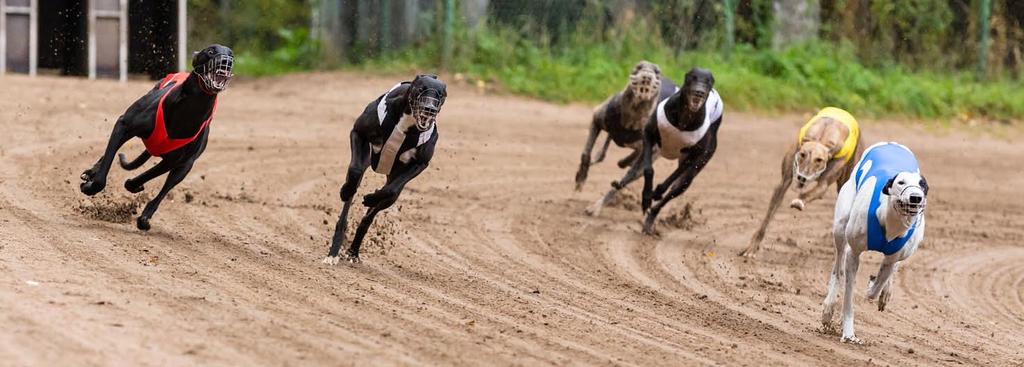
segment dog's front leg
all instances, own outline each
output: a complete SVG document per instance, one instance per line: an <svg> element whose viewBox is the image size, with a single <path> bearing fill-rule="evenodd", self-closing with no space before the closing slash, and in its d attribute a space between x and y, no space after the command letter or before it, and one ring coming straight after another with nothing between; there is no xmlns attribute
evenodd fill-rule
<svg viewBox="0 0 1024 367"><path fill-rule="evenodd" d="M764 238L769 223L776 213L784 197L792 182L793 178L792 172L793 168L792 161L794 156L793 151L797 148L793 148L787 153L783 160L781 172L781 179L777 186L775 187L770 200L768 210L763 218L759 228L752 237L747 248L740 252L740 256L753 257L760 251L760 245Z"/></svg>
<svg viewBox="0 0 1024 367"><path fill-rule="evenodd" d="M581 162L575 177L575 191L581 191L588 175L589 167L591 163L591 155L594 144L600 132L596 119L591 125L588 136L581 157Z"/></svg>
<svg viewBox="0 0 1024 367"><path fill-rule="evenodd" d="M692 183L695 178L703 169L713 156L716 149L716 144L708 144L700 150L688 154L685 158L680 161L677 171L682 171L669 191L662 200L650 208L644 221L643 233L651 235L656 234L655 227L655 223L657 216L667 203L684 193Z"/></svg>
<svg viewBox="0 0 1024 367"><path fill-rule="evenodd" d="M322 261L323 263L333 265L338 263L339 259L338 255L341 247L345 240L345 236L347 229L347 218L352 202L353 198L357 192L363 176L370 163L371 148L368 142L356 131L350 132L351 150L351 159L345 182L340 189L340 196L343 202L343 206L336 225L327 257Z"/></svg>
<svg viewBox="0 0 1024 367"><path fill-rule="evenodd" d="M355 263L360 262L359 253L362 242L376 215L396 203L402 190L407 183L424 171L427 167L426 162L409 167L405 170L389 177L387 183L380 189L371 194L365 196L363 202L369 209L367 213L361 220L351 243L347 251L348 261Z"/></svg>
<svg viewBox="0 0 1024 367"><path fill-rule="evenodd" d="M194 160L191 160L179 166L175 167L171 169L163 186L159 193L146 205L142 213L137 219L137 228L144 231L148 231L151 227L149 222L152 217L167 194L172 189L184 179L193 167Z"/></svg>
<svg viewBox="0 0 1024 367"><path fill-rule="evenodd" d="M131 137L128 133L127 121L123 115L115 123L107 144L104 154L93 166L82 173L81 178L80 191L88 196L92 196L102 191L105 187L108 173L116 153Z"/></svg>
<svg viewBox="0 0 1024 367"><path fill-rule="evenodd" d="M844 290L842 320L842 332L841 341L856 344L860 344L861 340L855 336L854 319L854 288L856 281L856 277L859 266L859 259L860 253L855 253L851 250L846 251L845 268L845 279L846 285Z"/></svg>
<svg viewBox="0 0 1024 367"><path fill-rule="evenodd" d="M607 134L606 138L601 148L591 164L596 164L602 162L605 158L611 142L611 135Z"/></svg>

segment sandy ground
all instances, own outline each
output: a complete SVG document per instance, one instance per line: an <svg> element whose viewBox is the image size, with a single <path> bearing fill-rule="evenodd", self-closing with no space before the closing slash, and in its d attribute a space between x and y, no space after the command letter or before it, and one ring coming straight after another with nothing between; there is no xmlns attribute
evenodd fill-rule
<svg viewBox="0 0 1024 367"><path fill-rule="evenodd" d="M558 106L520 98L479 95L473 88L453 86L441 119L439 148L430 169L410 185L394 208L378 219L360 265L321 265L340 205L338 194L349 155L347 134L355 114L396 80L350 74L310 74L235 83L223 96L207 153L154 217L150 233L136 231L130 212L142 200L121 188L130 173L114 168L106 192L92 199L78 193L78 175L100 155L114 118L152 82L117 83L66 78L6 76L0 78L0 365L560 365L1023 365L1024 354L1024 211L1022 149L1008 139L903 127L893 122L863 121L866 141L897 140L915 149L932 186L924 247L900 270L893 302L884 313L862 297L869 275L876 271L880 255L865 255L857 287L857 331L867 345L847 345L819 327L820 304L833 251L828 237L834 191L802 212L782 208L766 239L767 251L754 261L737 257L761 217L778 176L779 159L806 115L763 116L726 111L717 155L686 196L676 200L662 217L679 216L688 202L691 216L676 225L662 223L660 239L639 235L640 215L628 201L593 218L582 213L621 173L612 163L627 152L613 147L608 160L593 169L583 193L574 192L572 182L590 113L589 105ZM359 195L377 188L383 180L369 173ZM132 155L142 151L136 140L121 150ZM150 182L144 195L151 195L163 181ZM656 165L662 177L670 163Z"/></svg>

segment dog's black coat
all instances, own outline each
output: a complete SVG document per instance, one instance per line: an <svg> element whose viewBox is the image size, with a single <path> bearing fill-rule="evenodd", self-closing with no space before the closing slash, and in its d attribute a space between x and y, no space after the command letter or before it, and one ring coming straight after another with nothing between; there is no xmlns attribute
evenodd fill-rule
<svg viewBox="0 0 1024 367"><path fill-rule="evenodd" d="M115 153L132 137L145 138L151 135L154 129L158 105L163 94L159 81L151 91L136 101L117 119L103 155L93 166L82 173L81 193L92 196L102 191L106 185L106 181ZM145 207L135 223L140 230L150 230L149 221L168 192L185 178L206 147L210 129L208 125L195 140L175 150L161 156L162 160L156 165L134 178L126 180L124 186L131 193L141 192L147 182L165 173L169 173L161 190ZM196 73L191 73L181 87L168 91L163 107L165 126L169 139L191 138L211 116L217 95L204 90ZM192 61L193 67L204 64L217 55L232 55L231 48L214 44L195 54ZM132 170L141 166L151 157L145 150L140 156L131 162L127 162L123 154L119 157L122 168Z"/></svg>
<svg viewBox="0 0 1024 367"><path fill-rule="evenodd" d="M694 145L684 149L676 169L652 192L654 176L653 162L654 146L661 146L661 138L655 111L643 129L643 145L641 149L641 156L621 180L612 184L616 189L620 189L637 179L642 169L644 180L642 199L642 208L646 215L644 223L644 233L654 234L654 223L658 214L668 202L684 193L713 156L717 147L717 133L722 117L712 122L704 136ZM671 124L682 131L695 131L703 125L707 107L707 97L713 88L714 79L710 71L694 68L686 74L683 87L665 102L665 114ZM695 112L686 106L694 95L704 93L704 104Z"/></svg>
<svg viewBox="0 0 1024 367"><path fill-rule="evenodd" d="M627 124L623 109L630 108L625 105L627 97L623 94L633 92L628 88L624 91L616 92L593 116L588 139L581 157L581 162L576 175L576 190L580 190L587 177L590 165L603 161L610 143L614 141L617 146L622 147L634 146L643 139L643 131ZM655 105L669 97L676 91L677 87L671 79L661 75L658 95L654 101ZM607 132L607 136L595 160L591 161L591 153L593 145L601 131ZM639 150L635 150L621 160L616 164L621 168L626 168L636 160L639 154Z"/></svg>
<svg viewBox="0 0 1024 367"><path fill-rule="evenodd" d="M623 123L622 118L622 91L610 100L603 112L594 116L593 124L601 130L607 132L608 136L607 139L610 140L620 147L625 147L635 143L643 139L643 131L634 129L627 128ZM672 80L662 75L660 89L655 104L664 100L674 94L677 88Z"/></svg>
<svg viewBox="0 0 1024 367"><path fill-rule="evenodd" d="M369 103L362 114L358 117L350 133L351 149L351 159L346 179L340 191L343 207L337 223L327 258L337 257L345 238L348 212L366 169L377 166L379 157L372 147L381 147L390 136L398 121L403 114L412 119L412 99L424 92L436 93L442 102L446 96L446 85L434 75L419 75L411 82L404 82L396 88ZM363 197L363 203L368 209L358 226L354 237L346 253L349 261L358 262L361 243L375 216L395 203L405 186L427 168L432 157L438 138L438 129L435 123L430 139L426 143L419 145L413 158L407 162L396 161L386 179L385 186ZM414 147L421 133L414 126L409 129L401 151ZM388 112L382 123L378 118L378 105L383 97L387 99ZM436 108L435 112L439 112L441 105L430 107Z"/></svg>

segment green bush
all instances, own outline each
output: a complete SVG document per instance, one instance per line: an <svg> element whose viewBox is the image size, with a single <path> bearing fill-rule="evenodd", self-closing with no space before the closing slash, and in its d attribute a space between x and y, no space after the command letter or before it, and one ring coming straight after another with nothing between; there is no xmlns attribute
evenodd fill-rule
<svg viewBox="0 0 1024 367"><path fill-rule="evenodd" d="M1010 120L1024 115L1024 92L1008 81L981 83L966 74L912 71L893 63L869 68L860 63L852 45L815 42L802 44L780 51L757 49L743 43L728 53L715 50L685 51L677 55L657 34L642 24L624 31L597 36L578 32L571 40L554 47L544 41L534 41L512 30L491 25L458 32L454 59L449 69L475 79L497 83L509 92L556 102L580 101L596 103L624 87L631 65L643 59L657 63L668 76L678 83L689 68L698 66L711 69L716 78L716 86L729 106L740 110L809 111L828 105L849 109L859 116L896 115L928 119L970 117ZM439 67L437 40L369 61L362 67L397 72Z"/></svg>

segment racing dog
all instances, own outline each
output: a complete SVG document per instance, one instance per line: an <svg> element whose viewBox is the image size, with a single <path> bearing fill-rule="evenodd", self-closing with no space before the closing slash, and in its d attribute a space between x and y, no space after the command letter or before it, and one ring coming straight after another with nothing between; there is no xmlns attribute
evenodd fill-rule
<svg viewBox="0 0 1024 367"><path fill-rule="evenodd" d="M436 123L437 116L447 96L445 84L434 75L419 75L411 82L402 82L368 104L363 113L357 118L350 134L351 148L351 160L345 182L340 190L343 207L336 226L329 252L323 263L333 265L338 263L340 247L345 240L348 212L366 169L371 166L375 172L386 176L386 185L372 193L364 196L363 203L369 209L358 225L355 235L346 253L348 261L355 263L360 262L359 253L360 245L375 216L395 203L406 184L416 177L426 169L433 155L438 138Z"/></svg>
<svg viewBox="0 0 1024 367"><path fill-rule="evenodd" d="M823 302L822 324L827 329L832 327L832 316L836 305L837 285L841 272L846 278L841 324L842 330L841 342L861 343L854 330L853 290L859 265L859 255L865 251L877 251L885 255L877 275L870 282L866 293L867 299L876 300L879 311L883 311L893 292L893 278L902 261L910 257L917 249L924 237L925 223L924 211L927 203L928 187L926 179L921 175L918 163L913 153L906 147L896 143L879 143L867 148L854 171L854 176L842 186L836 203L833 230L835 249L835 262L829 277L827 294Z"/></svg>
<svg viewBox="0 0 1024 367"><path fill-rule="evenodd" d="M713 156L717 147L717 132L722 120L724 105L717 91L713 88L714 80L712 73L706 69L694 68L687 72L682 88L658 104L655 111L645 126L640 157L620 181L612 183L613 188L587 211L595 216L607 201L611 200L619 190L638 178L642 169L644 180L644 185L642 197L642 208L646 215L643 232L647 234L654 234L655 218L667 203L684 192ZM654 153L679 162L677 168L652 192L654 173L652 162Z"/></svg>
<svg viewBox="0 0 1024 367"><path fill-rule="evenodd" d="M632 148L633 152L618 162L620 169L629 166L638 156L642 141L642 127L650 116L656 104L670 96L677 88L671 80L663 76L659 67L655 64L645 61L641 61L635 65L630 75L630 82L622 91L613 95L595 109L588 137L581 158L581 162L576 175L576 191L580 191L586 180L591 163L591 155L594 145L601 131L607 132L607 137L593 164L603 161L612 140L619 146Z"/></svg>
<svg viewBox="0 0 1024 367"><path fill-rule="evenodd" d="M206 147L210 124L216 110L218 95L226 89L233 74L233 54L231 49L222 45L214 44L194 54L192 61L193 70L168 75L154 86L148 93L136 101L117 119L103 155L93 166L82 173L80 188L82 193L91 196L100 192L106 187L106 181L115 153L129 140L134 137L142 138L146 149L133 161L127 162L123 153L119 157L120 165L127 170L133 170L141 166L152 156L162 157L159 163L136 177L127 180L124 185L129 192L137 193L143 190L146 183L160 175L169 173L161 190L146 206L136 222L137 229L150 230L150 220L169 191L184 179Z"/></svg>
<svg viewBox="0 0 1024 367"><path fill-rule="evenodd" d="M852 115L846 111L835 107L826 107L808 121L800 130L797 141L783 156L781 171L781 180L775 188L766 214L758 230L753 236L747 248L740 253L741 256L754 257L758 253L768 225L776 212L787 190L795 179L799 197L791 202L790 207L803 211L805 204L822 197L830 184L835 183L837 192L848 179L853 169L853 157L861 152L862 147L858 123Z"/></svg>

